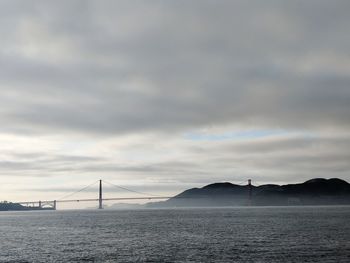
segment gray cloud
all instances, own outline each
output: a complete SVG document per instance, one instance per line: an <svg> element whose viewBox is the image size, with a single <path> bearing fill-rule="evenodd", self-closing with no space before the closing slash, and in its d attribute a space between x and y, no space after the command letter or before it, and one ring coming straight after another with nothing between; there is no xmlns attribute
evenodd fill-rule
<svg viewBox="0 0 350 263"><path fill-rule="evenodd" d="M2 116L8 130L29 130L54 133L58 130L112 134L146 131L186 130L203 126L228 124L294 128L321 129L330 126L348 130L349 123L350 77L345 67L349 65L347 15L350 5L345 1L330 2L325 1L284 3L269 1L263 5L257 2L223 1L215 4L211 1L178 2L164 1L129 3L125 1L104 1L99 4L88 1L63 2L57 3L32 3L27 9L6 3L1 7L2 13L14 12L10 16L5 14L0 31L7 32L0 57L2 66L1 85L11 87L12 98L7 90L0 94L1 99L8 109ZM7 25L13 22L11 33Z"/></svg>
<svg viewBox="0 0 350 263"><path fill-rule="evenodd" d="M349 1L263 1L134 1L20 1L13 0L0 2L0 33L2 37L0 45L0 133L1 147L13 150L1 152L0 176L61 178L65 176L74 178L99 177L119 178L132 181L145 180L150 183L201 184L217 181L242 181L250 177L262 182L293 182L320 176L349 179L350 135L350 62ZM274 135L241 139L236 137L219 141L187 140L184 134L203 130L214 132L282 130L286 135ZM291 135L296 130L299 135Z"/></svg>
<svg viewBox="0 0 350 263"><path fill-rule="evenodd" d="M343 136L331 137L327 136L309 137L292 135L279 137L265 137L257 139L233 140L220 141L215 143L200 141L189 147L178 146L182 153L180 158L170 156L167 160L157 161L141 160L125 163L115 158L69 155L53 155L49 153L34 153L28 154L10 153L8 159L13 161L2 162L0 172L14 175L22 176L26 173L30 176L56 176L70 174L81 176L88 174L94 174L98 176L113 176L120 179L125 179L137 182L146 178L152 185L160 183L178 184L189 183L209 183L214 180L219 181L231 180L235 182L240 182L251 176L262 183L271 181L284 182L293 182L314 177L332 177L337 176L347 180L350 169L349 161L350 155L349 149L350 139ZM150 150L148 146L144 146L146 150ZM167 147L162 143L164 148L168 151ZM175 145L170 145L171 149Z"/></svg>

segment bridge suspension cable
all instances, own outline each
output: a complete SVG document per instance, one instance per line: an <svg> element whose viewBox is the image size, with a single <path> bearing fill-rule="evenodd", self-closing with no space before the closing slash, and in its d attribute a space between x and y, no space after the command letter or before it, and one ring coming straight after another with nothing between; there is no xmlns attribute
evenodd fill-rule
<svg viewBox="0 0 350 263"><path fill-rule="evenodd" d="M158 195L152 194L138 191L134 190L124 187L117 185L107 181L103 180L102 182L106 183L115 187L126 191L135 193L148 196L161 197Z"/></svg>
<svg viewBox="0 0 350 263"><path fill-rule="evenodd" d="M87 186L82 188L82 189L79 190L72 193L66 195L56 200L59 201L60 201L76 194L85 190L94 185L98 182L100 181L98 180L95 181Z"/></svg>

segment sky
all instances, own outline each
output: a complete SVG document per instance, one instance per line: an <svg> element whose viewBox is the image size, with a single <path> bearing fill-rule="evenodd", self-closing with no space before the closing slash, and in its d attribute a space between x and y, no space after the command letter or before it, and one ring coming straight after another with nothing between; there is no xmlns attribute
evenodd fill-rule
<svg viewBox="0 0 350 263"><path fill-rule="evenodd" d="M250 179L257 185L268 183L296 183L317 177L350 179L350 0L285 1L183 0L116 1L95 0L28 1L5 0L0 2L0 196L0 200L21 200L56 199L101 179L135 190L162 195L175 194L183 190L216 182L242 183ZM106 186L106 194L115 197L127 195ZM80 196L89 197L97 195L97 185Z"/></svg>

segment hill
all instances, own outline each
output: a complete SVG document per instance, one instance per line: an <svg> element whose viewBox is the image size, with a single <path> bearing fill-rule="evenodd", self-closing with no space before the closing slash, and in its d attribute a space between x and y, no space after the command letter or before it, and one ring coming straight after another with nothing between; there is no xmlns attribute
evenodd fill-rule
<svg viewBox="0 0 350 263"><path fill-rule="evenodd" d="M0 211L16 211L27 210L27 208L21 205L16 203L6 202L0 202Z"/></svg>
<svg viewBox="0 0 350 263"><path fill-rule="evenodd" d="M189 189L173 197L166 201L149 204L150 207L183 207L206 206L227 206L256 205L260 206L287 205L335 205L350 204L350 184L343 180L335 178L330 179L316 178L307 181L303 183L282 185L268 184L259 186L237 185L227 182L210 184L201 188L195 188ZM251 198L249 198L249 192L251 188Z"/></svg>

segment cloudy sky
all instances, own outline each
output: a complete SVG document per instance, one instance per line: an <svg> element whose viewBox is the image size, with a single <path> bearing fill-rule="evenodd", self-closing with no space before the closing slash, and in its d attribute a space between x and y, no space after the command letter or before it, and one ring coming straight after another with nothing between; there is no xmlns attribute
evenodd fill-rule
<svg viewBox="0 0 350 263"><path fill-rule="evenodd" d="M314 177L338 177L350 181L350 0L284 1L179 0L121 1L28 1L5 0L0 2L0 154L1 200L54 199L87 185L101 178L111 182L137 190L159 194L172 194L188 188L218 181L242 182L250 178L257 184L301 182ZM124 195L119 193L108 193L114 196Z"/></svg>

